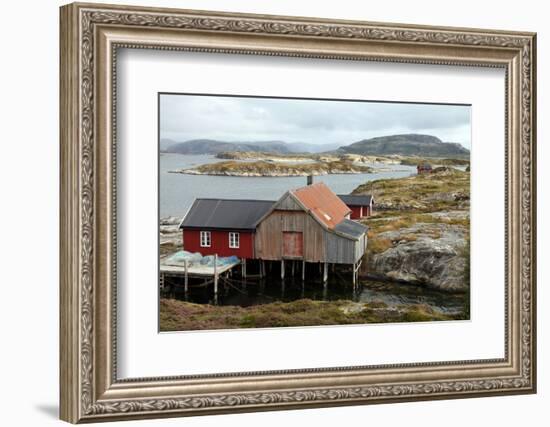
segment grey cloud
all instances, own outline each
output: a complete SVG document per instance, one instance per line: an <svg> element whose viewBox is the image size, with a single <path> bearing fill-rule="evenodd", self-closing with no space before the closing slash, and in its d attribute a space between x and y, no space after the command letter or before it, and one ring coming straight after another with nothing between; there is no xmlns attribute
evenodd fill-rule
<svg viewBox="0 0 550 427"><path fill-rule="evenodd" d="M184 95L161 95L161 137L180 141L198 138L220 139L231 141L258 140L283 140L288 142L331 143L348 144L362 139L398 133L427 133L438 137L444 141L457 142L470 149L470 106L368 102L254 98Z"/></svg>

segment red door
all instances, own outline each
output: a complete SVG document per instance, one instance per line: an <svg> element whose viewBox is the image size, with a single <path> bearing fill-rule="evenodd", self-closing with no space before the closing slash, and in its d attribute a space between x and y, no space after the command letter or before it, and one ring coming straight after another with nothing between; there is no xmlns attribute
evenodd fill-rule
<svg viewBox="0 0 550 427"><path fill-rule="evenodd" d="M303 233L299 232L283 232L283 257L294 258L299 258L303 257Z"/></svg>

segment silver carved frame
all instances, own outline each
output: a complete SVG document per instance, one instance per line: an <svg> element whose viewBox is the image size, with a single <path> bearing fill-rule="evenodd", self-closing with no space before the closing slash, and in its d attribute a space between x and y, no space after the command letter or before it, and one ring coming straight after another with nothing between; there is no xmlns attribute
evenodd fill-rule
<svg viewBox="0 0 550 427"><path fill-rule="evenodd" d="M344 21L91 4L73 4L61 7L60 68L61 201L60 206L60 418L73 423L136 418L145 418L453 398L536 392L535 290L536 265L535 106L536 34L528 33ZM119 380L116 374L116 109L116 51L120 47L260 55L274 55L333 59L498 67L506 70L506 177L506 212L505 355L503 359L278 371Z"/></svg>

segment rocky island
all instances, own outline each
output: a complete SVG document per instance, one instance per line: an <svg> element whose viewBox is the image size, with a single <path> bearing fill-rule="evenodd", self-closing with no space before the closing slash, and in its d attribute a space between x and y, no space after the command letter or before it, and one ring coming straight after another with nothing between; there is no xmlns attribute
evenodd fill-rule
<svg viewBox="0 0 550 427"><path fill-rule="evenodd" d="M263 160L245 162L228 160L215 163L201 165L196 167L170 172L198 175L236 176L247 177L282 177L337 174L348 174L373 173L373 168L367 166L344 160L336 160L305 162L279 162Z"/></svg>

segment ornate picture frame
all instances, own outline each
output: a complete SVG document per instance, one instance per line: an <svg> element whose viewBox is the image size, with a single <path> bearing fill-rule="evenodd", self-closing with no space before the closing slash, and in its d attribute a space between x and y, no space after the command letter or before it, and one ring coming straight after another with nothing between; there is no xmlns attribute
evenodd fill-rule
<svg viewBox="0 0 550 427"><path fill-rule="evenodd" d="M316 407L529 393L536 392L536 125L536 34L530 33L346 21L76 3L61 7L60 124L61 145L60 264L60 351L61 419L71 423ZM304 369L232 374L223 373L194 376L118 379L116 351L116 161L116 61L118 48L165 50L407 63L500 67L506 72L506 159L505 172L506 200L505 225L506 257L505 357L501 359Z"/></svg>

